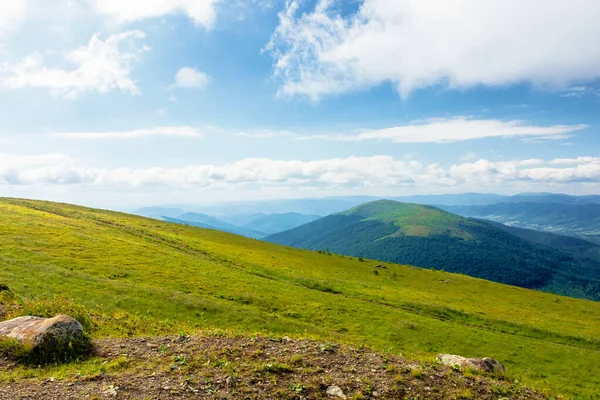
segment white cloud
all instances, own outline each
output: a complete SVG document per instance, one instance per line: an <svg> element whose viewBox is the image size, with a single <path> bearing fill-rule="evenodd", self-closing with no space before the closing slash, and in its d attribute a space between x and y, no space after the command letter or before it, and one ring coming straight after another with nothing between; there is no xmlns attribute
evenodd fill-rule
<svg viewBox="0 0 600 400"><path fill-rule="evenodd" d="M317 139L360 142L365 141L387 141L397 143L453 142L496 137L508 138L517 137L528 139L545 140L569 138L571 133L585 129L587 125L563 125L541 126L528 124L523 121L510 121L470 119L465 117L457 117L449 119L434 119L407 125L368 131L352 135L334 134L304 136L300 139Z"/></svg>
<svg viewBox="0 0 600 400"><path fill-rule="evenodd" d="M158 136L169 137L199 137L204 136L199 128L187 126L166 126L164 127L159 127L126 131L85 132L69 132L53 133L54 136L70 139L94 140L107 139L133 139L147 137L154 137Z"/></svg>
<svg viewBox="0 0 600 400"><path fill-rule="evenodd" d="M288 160L275 160L264 158L253 158L222 165L194 165L177 168L93 168L80 165L72 158L62 155L21 156L0 154L0 185L88 185L106 188L166 187L183 190L203 188L209 189L264 188L320 188L324 191L339 189L356 190L379 188L395 188L408 187L425 189L466 187L493 188L503 188L520 184L551 185L587 182L600 183L600 157L585 157L569 160L549 160L531 159L496 162L482 159L472 162L466 162L444 167L438 164L424 165L417 161L399 160L389 156L355 157L327 159L310 161Z"/></svg>
<svg viewBox="0 0 600 400"><path fill-rule="evenodd" d="M0 0L0 37L18 27L25 18L26 16L27 0Z"/></svg>
<svg viewBox="0 0 600 400"><path fill-rule="evenodd" d="M467 152L459 159L462 161L471 161L475 160L479 158L479 156L477 153L473 152Z"/></svg>
<svg viewBox="0 0 600 400"><path fill-rule="evenodd" d="M498 86L527 82L535 85L560 88L600 78L600 48L593 39L600 36L600 10L597 0L534 0L530 1L510 0L418 0L362 0L358 13L342 17L336 0L319 0L313 11L305 12L301 0L287 0L286 9L280 13L280 23L266 48L274 57L275 74L282 82L280 93L286 95L305 95L316 100L322 96L376 86L389 81L404 98L413 91L428 86L441 85L451 88L471 88L479 85Z"/></svg>
<svg viewBox="0 0 600 400"><path fill-rule="evenodd" d="M130 76L133 62L139 59L141 53L150 49L145 46L135 46L135 40L144 38L145 34L138 29L109 36L103 41L98 33L93 35L88 44L69 52L65 55L66 61L74 65L75 69L50 68L45 65L43 57L40 53L33 53L17 64L0 66L0 88L8 89L35 88L48 88L56 95L71 99L75 99L84 93L89 92L107 93L116 89L133 94L139 93L136 83ZM127 52L120 49L126 44L131 48Z"/></svg>
<svg viewBox="0 0 600 400"><path fill-rule="evenodd" d="M175 76L175 82L173 86L183 88L203 88L209 83L210 79L208 75L203 72L194 69L189 67L184 67L179 69Z"/></svg>
<svg viewBox="0 0 600 400"><path fill-rule="evenodd" d="M288 138L298 137L298 134L288 131L268 130L262 129L264 130L242 131L234 134L239 137L254 139L267 139L287 137Z"/></svg>
<svg viewBox="0 0 600 400"><path fill-rule="evenodd" d="M101 13L106 14L122 22L128 22L158 17L171 14L183 14L190 18L195 24L200 25L207 29L212 27L216 19L216 12L215 7L221 0L94 0L96 9Z"/></svg>

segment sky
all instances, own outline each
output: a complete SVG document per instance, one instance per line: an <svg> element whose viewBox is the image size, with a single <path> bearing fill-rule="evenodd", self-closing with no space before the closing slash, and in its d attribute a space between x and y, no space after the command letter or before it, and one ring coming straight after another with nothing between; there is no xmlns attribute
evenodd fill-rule
<svg viewBox="0 0 600 400"><path fill-rule="evenodd" d="M600 23L600 5L597 0L453 0L52 0L0 0L0 196L36 198L119 209L156 204L201 204L243 200L354 195L396 196L418 194L477 192L508 194L539 191L578 194L600 194Z"/></svg>

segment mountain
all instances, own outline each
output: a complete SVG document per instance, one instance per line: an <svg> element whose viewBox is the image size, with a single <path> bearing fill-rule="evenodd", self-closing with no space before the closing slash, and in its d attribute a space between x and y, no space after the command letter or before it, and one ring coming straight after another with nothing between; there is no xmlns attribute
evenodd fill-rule
<svg viewBox="0 0 600 400"><path fill-rule="evenodd" d="M251 229L237 226L208 215L196 213L185 213L174 219L163 215L160 219L169 222L193 226L209 229L213 229L231 233L252 238L262 238L267 234Z"/></svg>
<svg viewBox="0 0 600 400"><path fill-rule="evenodd" d="M184 213L184 211L178 208L162 207L145 207L134 211L133 214L153 218L160 218L161 216L165 216L175 218Z"/></svg>
<svg viewBox="0 0 600 400"><path fill-rule="evenodd" d="M600 245L591 242L586 240L575 237L528 229L520 228L490 221L485 222L514 235L518 236L529 241L554 248L558 250L566 252L576 256L589 258L600 262Z"/></svg>
<svg viewBox="0 0 600 400"><path fill-rule="evenodd" d="M489 220L507 225L536 230L549 232L578 237L600 244L600 204L581 202L574 204L544 203L518 202L520 203L505 203L483 206L453 206L441 207L447 211L468 217L472 217Z"/></svg>
<svg viewBox="0 0 600 400"><path fill-rule="evenodd" d="M316 215L308 215L297 213L287 213L283 214L260 214L256 215L247 223L242 226L245 228L263 232L267 235L273 234L285 231L305 224L316 220L323 217Z"/></svg>
<svg viewBox="0 0 600 400"><path fill-rule="evenodd" d="M116 373L129 365L147 376L146 365L137 359L149 356L167 372L157 372L154 386L178 371L190 377L189 387L209 388L199 369L210 358L223 378L243 350L237 345L214 346L245 332L265 344L283 337L318 339L326 344L320 348L312 341L305 342L317 358L334 352L338 342L377 349L388 354L432 359L438 352L478 357L489 356L504 361L511 377L518 377L521 384L574 398L590 398L600 386L600 303L513 287L456 274L386 263L386 268L375 268L380 262L300 250L220 232L119 213L41 201L0 199L0 283L33 304L25 312L72 313L84 316L95 340L103 335L114 345L113 358L105 365L99 357L60 367L6 367L0 358L0 377L10 379L23 372L42 381L54 376L59 383L72 376L93 377L108 384L117 380ZM265 348L236 372L251 371L255 379L259 372L264 383L279 377L264 370L280 364L292 365L293 347L280 340L290 352L274 354ZM194 342L182 341L182 332L207 335L212 353L178 353L180 344L188 349ZM385 372L377 362L377 375L390 374L398 385L411 384L415 377L400 370ZM121 349L113 337L126 337L144 334L145 339L131 338L147 352ZM324 373L308 366L300 383L307 386ZM146 338L155 335L177 335L177 342L167 338ZM300 396L281 384L282 395ZM435 232L434 210L429 207L431 227ZM412 233L425 234L425 228L414 227ZM243 339L253 350L255 339ZM454 236L465 236L457 225ZM494 397L513 397L508 391ZM476 378L462 378L472 386ZM92 310L88 315L81 307Z"/></svg>
<svg viewBox="0 0 600 400"><path fill-rule="evenodd" d="M364 196L351 196L341 197L330 197L310 199L289 199L260 201L238 202L223 203L218 205L210 206L186 207L197 212L213 215L223 219L235 216L247 216L255 214L275 214L296 213L308 215L327 215L347 209L354 206L378 199L380 197Z"/></svg>
<svg viewBox="0 0 600 400"><path fill-rule="evenodd" d="M137 211L133 214L148 216L163 215L176 218L185 211L182 210L212 215L236 225L242 226L249 222L242 223L234 222L233 219L262 214L274 214L297 213L308 215L327 215L343 211L361 204L382 199L386 199L410 203L439 206L461 206L490 205L500 203L516 203L520 202L543 203L572 204L600 204L600 195L580 196L572 196L563 194L545 193L523 193L512 196L488 193L464 193L462 194L419 195L378 197L374 196L340 196L317 198L270 200L261 201L231 202L209 205L180 204L161 207L150 207L146 209L174 209L179 211L174 213L155 211L151 213Z"/></svg>
<svg viewBox="0 0 600 400"><path fill-rule="evenodd" d="M503 283L578 297L600 300L600 263L592 260L574 257L570 254L525 240L485 222L455 215L434 207L386 200L381 200L362 205L341 213L335 214L294 229L266 237L265 241L296 247L338 253L455 272Z"/></svg>
<svg viewBox="0 0 600 400"><path fill-rule="evenodd" d="M417 195L409 196L391 197L388 199L401 202L429 205L484 205L498 203L510 197L508 196L495 194L473 193L466 193L462 194L452 194L430 195Z"/></svg>

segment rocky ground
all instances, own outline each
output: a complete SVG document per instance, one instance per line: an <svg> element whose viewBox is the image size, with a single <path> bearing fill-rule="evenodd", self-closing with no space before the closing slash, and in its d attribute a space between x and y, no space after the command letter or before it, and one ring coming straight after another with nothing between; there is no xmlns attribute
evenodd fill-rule
<svg viewBox="0 0 600 400"><path fill-rule="evenodd" d="M393 355L379 354L367 349L359 349L306 340L274 339L259 337L228 337L221 335L189 336L96 340L93 362L101 364L100 372L90 373L83 371L62 379L51 377L32 379L6 379L18 366L9 360L0 360L0 399L194 399L198 398L225 399L365 399L370 398L391 399L542 399L546 397L532 390L470 373L462 373L451 368L435 364L418 364Z"/></svg>

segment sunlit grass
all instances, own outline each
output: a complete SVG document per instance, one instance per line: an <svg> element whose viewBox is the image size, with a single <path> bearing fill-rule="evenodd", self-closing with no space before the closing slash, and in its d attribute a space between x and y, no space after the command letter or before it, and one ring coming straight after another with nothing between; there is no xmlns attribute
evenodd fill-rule
<svg viewBox="0 0 600 400"><path fill-rule="evenodd" d="M148 334L175 333L180 329L223 328L239 331L319 337L325 340L372 346L380 350L391 348L405 356L431 361L437 353L451 353L469 356L490 356L504 361L511 375L525 384L549 391L577 396L592 395L600 385L600 304L497 284L464 276L391 264L375 275L373 271L378 262L293 249L215 231L183 226L122 214L44 202L4 199L0 201L0 281L25 298L63 295L91 309L96 309L121 319L122 323L103 327L101 317L96 322L93 336L132 336L140 333L135 324L147 324Z"/></svg>

